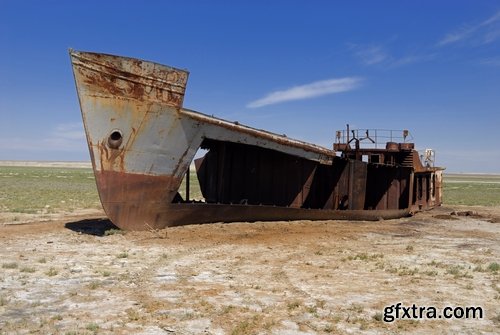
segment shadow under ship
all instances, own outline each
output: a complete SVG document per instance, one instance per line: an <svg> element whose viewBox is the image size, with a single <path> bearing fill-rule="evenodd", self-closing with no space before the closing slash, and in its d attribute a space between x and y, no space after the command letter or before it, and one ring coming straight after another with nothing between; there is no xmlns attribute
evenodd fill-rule
<svg viewBox="0 0 500 335"><path fill-rule="evenodd" d="M399 218L440 205L442 197L442 168L433 166L433 150L427 150L422 156L415 149L408 131L350 130L337 131L333 149L323 147L203 114L182 107L188 72L175 68L133 58L69 50L89 149L101 203L110 220L118 227L129 230L160 229L169 226L215 222L295 220L375 220ZM201 201L190 200L189 168L193 161L203 197ZM207 150L203 157L194 159L199 148ZM182 179L186 178L186 192L180 192Z"/></svg>

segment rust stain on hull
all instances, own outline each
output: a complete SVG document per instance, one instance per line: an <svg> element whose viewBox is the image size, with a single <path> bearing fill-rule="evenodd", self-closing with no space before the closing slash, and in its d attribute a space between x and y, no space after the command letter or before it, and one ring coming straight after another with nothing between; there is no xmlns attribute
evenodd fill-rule
<svg viewBox="0 0 500 335"><path fill-rule="evenodd" d="M188 72L163 65L131 58L70 50L70 55L91 158L102 205L112 222L123 229L135 230L154 229L187 224L217 222L283 220L326 220L331 219L372 220L398 218L420 210L430 209L441 204L442 194L442 168L433 167L433 151L426 151L424 162L408 138L408 131L402 131L402 139L397 140L391 132L389 141L378 148L377 143L378 134L368 131L360 136L357 130L338 131L333 149L326 148L182 108ZM200 202L182 198L179 193L181 182L199 147L208 151L206 155L195 161L196 171L204 199ZM369 148L363 146L366 141L376 146Z"/></svg>
<svg viewBox="0 0 500 335"><path fill-rule="evenodd" d="M163 218L160 213L165 211L165 205L172 203L178 193L174 186L182 182L171 176L155 176L109 171L96 171L96 180L102 205L111 221L123 229L138 230L164 228Z"/></svg>

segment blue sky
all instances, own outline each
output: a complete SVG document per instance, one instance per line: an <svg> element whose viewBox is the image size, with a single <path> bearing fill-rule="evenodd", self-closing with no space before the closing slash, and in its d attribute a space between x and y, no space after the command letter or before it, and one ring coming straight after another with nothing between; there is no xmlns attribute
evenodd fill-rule
<svg viewBox="0 0 500 335"><path fill-rule="evenodd" d="M500 2L491 1L221 1L21 1L0 0L0 160L89 160L67 48L130 56L187 69L190 73L184 107L325 146L331 147L336 129L343 129L346 123L358 128L410 129L418 149L434 148L438 165L446 166L448 172L471 172L500 173Z"/></svg>

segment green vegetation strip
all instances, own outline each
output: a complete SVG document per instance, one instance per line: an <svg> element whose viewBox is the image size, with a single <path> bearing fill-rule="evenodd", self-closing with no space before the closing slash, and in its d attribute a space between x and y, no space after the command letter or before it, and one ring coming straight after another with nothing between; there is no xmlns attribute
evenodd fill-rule
<svg viewBox="0 0 500 335"><path fill-rule="evenodd" d="M93 170L85 168L28 167L0 167L0 212L41 214L90 208L101 208L94 178ZM446 175L444 177L444 204L451 205L471 205L500 206L500 175ZM203 200L194 168L190 171L190 199ZM179 191L184 198L185 192L185 181L183 181Z"/></svg>
<svg viewBox="0 0 500 335"><path fill-rule="evenodd" d="M6 212L36 214L37 213L53 213L63 211L72 211L77 209L94 208L101 208L92 169L78 168L8 167L0 167L0 212Z"/></svg>
<svg viewBox="0 0 500 335"><path fill-rule="evenodd" d="M444 174L444 188L443 190L444 204L449 205L472 205L495 206L500 206L500 175L480 175L458 174Z"/></svg>

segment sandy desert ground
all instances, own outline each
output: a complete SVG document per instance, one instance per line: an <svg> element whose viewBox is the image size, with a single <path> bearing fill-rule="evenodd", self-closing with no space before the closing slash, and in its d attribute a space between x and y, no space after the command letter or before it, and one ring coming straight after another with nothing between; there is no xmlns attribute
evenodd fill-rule
<svg viewBox="0 0 500 335"><path fill-rule="evenodd" d="M99 212L55 218L50 221L15 224L7 222L0 226L0 332L7 334L348 334L450 333L473 334L496 333L500 326L500 277L498 266L500 259L500 207L465 207L455 206L440 208L408 218L376 222L312 221L194 225L147 232L124 232L117 230ZM405 306L434 306L439 309L449 306L480 306L484 312L483 319L417 320L402 319L389 323L383 321L384 308L400 302ZM454 211L471 215L451 215Z"/></svg>

